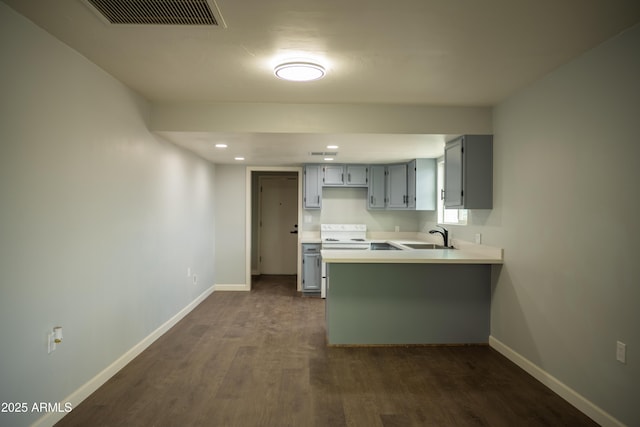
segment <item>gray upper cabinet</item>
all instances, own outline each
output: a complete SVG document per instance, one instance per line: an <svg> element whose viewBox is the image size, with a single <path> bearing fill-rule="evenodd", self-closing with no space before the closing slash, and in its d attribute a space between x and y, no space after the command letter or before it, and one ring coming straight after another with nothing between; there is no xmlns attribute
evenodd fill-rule
<svg viewBox="0 0 640 427"><path fill-rule="evenodd" d="M409 162L407 166L407 210L415 210L416 208L417 195L416 193L417 189L416 184L417 169L416 160L412 160L414 161Z"/></svg>
<svg viewBox="0 0 640 427"><path fill-rule="evenodd" d="M322 187L361 187L367 189L367 208L373 210L378 209L401 210L436 210L436 184L437 168L435 159L415 159L408 163L367 165L357 164L334 164L330 165L308 164L304 166L304 209L321 209L322 201Z"/></svg>
<svg viewBox="0 0 640 427"><path fill-rule="evenodd" d="M355 186L366 187L368 184L368 165L355 165L346 165L346 185L351 186Z"/></svg>
<svg viewBox="0 0 640 427"><path fill-rule="evenodd" d="M437 168L435 159L417 159L405 164L387 165L387 209L412 210L435 210L437 202L436 197L437 185L436 181L437 177Z"/></svg>
<svg viewBox="0 0 640 427"><path fill-rule="evenodd" d="M323 173L321 165L308 164L304 166L304 194L303 199L304 209L320 209L322 202L322 185Z"/></svg>
<svg viewBox="0 0 640 427"><path fill-rule="evenodd" d="M323 186L342 186L345 184L344 177L344 165L325 165L323 168Z"/></svg>
<svg viewBox="0 0 640 427"><path fill-rule="evenodd" d="M385 187L385 179L386 165L369 165L368 194L368 198L367 205L368 209L384 209L386 205L385 202L385 196L386 192Z"/></svg>
<svg viewBox="0 0 640 427"><path fill-rule="evenodd" d="M368 165L350 164L345 165L341 164L335 164L333 165L325 165L323 168L323 186L328 187L338 186L361 187L366 187L368 184Z"/></svg>
<svg viewBox="0 0 640 427"><path fill-rule="evenodd" d="M492 135L465 135L445 144L445 167L444 204L446 208L459 209L492 209L493 166Z"/></svg>
<svg viewBox="0 0 640 427"><path fill-rule="evenodd" d="M401 164L396 164L388 165L386 178L387 202L386 207L389 209L406 209L408 205L408 196L407 187L408 183L407 178L407 171L408 167L406 163Z"/></svg>
<svg viewBox="0 0 640 427"><path fill-rule="evenodd" d="M408 163L407 178L407 190L408 196L407 209L412 210L436 210L437 206L437 166L436 159L416 159Z"/></svg>

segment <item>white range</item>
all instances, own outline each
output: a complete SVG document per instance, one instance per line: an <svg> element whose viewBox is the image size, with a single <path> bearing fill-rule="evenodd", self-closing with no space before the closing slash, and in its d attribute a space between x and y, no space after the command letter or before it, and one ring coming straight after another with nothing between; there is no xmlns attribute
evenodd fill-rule
<svg viewBox="0 0 640 427"><path fill-rule="evenodd" d="M365 224L321 224L321 230L320 235L323 249L369 249L370 243L366 237L367 228Z"/></svg>
<svg viewBox="0 0 640 427"><path fill-rule="evenodd" d="M366 237L367 228L365 224L321 224L320 236L322 244L322 249L351 250L366 250L370 249L370 242ZM326 264L322 261L321 280L321 297L326 298Z"/></svg>

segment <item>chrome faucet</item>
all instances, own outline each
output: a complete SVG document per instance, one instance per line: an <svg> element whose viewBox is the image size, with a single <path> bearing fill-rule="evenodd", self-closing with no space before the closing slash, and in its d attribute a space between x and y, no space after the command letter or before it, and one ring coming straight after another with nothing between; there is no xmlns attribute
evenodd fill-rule
<svg viewBox="0 0 640 427"><path fill-rule="evenodd" d="M443 239L444 245L445 247L449 247L449 233L447 229L441 226L436 226L442 229L442 230L443 231L434 229L430 230L429 231L430 234L435 234L437 233L441 235Z"/></svg>

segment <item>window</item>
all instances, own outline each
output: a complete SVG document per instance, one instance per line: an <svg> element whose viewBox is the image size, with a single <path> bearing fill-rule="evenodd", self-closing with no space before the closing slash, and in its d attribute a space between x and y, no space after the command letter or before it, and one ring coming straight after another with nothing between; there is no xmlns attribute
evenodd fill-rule
<svg viewBox="0 0 640 427"><path fill-rule="evenodd" d="M444 160L439 160L437 167L437 188L439 196L437 203L437 220L438 224L447 224L466 225L468 213L466 209L445 209L443 197L444 193Z"/></svg>

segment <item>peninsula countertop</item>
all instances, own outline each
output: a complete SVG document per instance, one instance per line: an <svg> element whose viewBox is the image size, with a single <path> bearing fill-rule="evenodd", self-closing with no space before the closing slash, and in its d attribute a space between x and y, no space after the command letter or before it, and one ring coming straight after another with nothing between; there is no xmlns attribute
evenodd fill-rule
<svg viewBox="0 0 640 427"><path fill-rule="evenodd" d="M454 249L412 249L405 246L405 244L420 243L433 243L432 241L408 239L395 240L391 239L375 239L376 242L383 242L402 247L402 250L346 250L324 249L321 252L323 263L420 263L445 264L503 264L503 249L482 245L478 245L458 240L453 241Z"/></svg>

